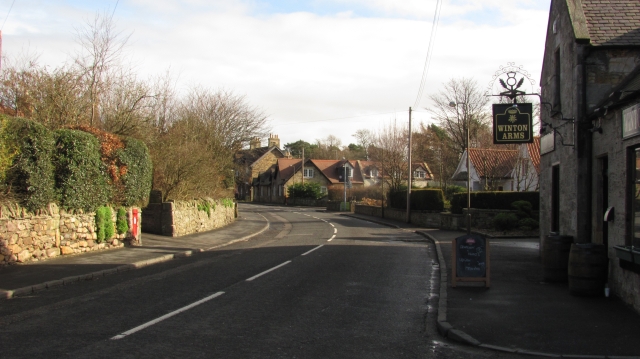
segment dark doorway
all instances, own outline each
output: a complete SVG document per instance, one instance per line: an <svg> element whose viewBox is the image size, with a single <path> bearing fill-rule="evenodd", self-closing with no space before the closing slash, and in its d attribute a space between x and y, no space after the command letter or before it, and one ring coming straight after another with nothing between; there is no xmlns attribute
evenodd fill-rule
<svg viewBox="0 0 640 359"><path fill-rule="evenodd" d="M559 165L552 166L552 177L551 200L551 232L559 232L560 212L560 188L560 174Z"/></svg>

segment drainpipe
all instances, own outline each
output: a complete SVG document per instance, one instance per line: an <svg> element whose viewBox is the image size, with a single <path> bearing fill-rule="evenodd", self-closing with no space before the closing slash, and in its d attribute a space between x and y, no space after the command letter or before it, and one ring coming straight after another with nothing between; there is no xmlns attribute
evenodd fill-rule
<svg viewBox="0 0 640 359"><path fill-rule="evenodd" d="M578 63L574 71L574 75L580 83L576 83L576 88L580 89L581 93L576 99L578 102L576 107L577 111L574 123L576 127L575 131L576 135L575 141L577 154L578 175L576 179L578 191L577 206L577 215L578 217L575 242L580 243L590 243L592 239L592 189L593 175L592 171L593 163L592 157L593 139L593 134L589 130L591 127L591 122L586 115L588 106L587 97L587 72L585 64L586 60L590 53L589 45L578 45L576 46Z"/></svg>

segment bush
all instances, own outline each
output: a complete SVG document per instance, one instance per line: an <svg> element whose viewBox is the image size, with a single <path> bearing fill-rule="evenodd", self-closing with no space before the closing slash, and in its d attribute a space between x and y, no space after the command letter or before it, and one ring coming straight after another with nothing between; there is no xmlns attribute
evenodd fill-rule
<svg viewBox="0 0 640 359"><path fill-rule="evenodd" d="M423 210L440 211L444 210L444 198L442 190L438 189L417 189L411 191L411 210ZM407 192L406 191L400 191L389 193L389 208L406 209L406 202Z"/></svg>
<svg viewBox="0 0 640 359"><path fill-rule="evenodd" d="M502 231L510 230L514 228L518 225L518 217L513 213L498 213L493 219L493 224L495 229Z"/></svg>
<svg viewBox="0 0 640 359"><path fill-rule="evenodd" d="M321 191L321 187L319 183L313 182L307 182L303 184L301 183L297 183L292 185L288 187L288 193L289 197L300 198L304 198L319 199L324 196Z"/></svg>
<svg viewBox="0 0 640 359"><path fill-rule="evenodd" d="M139 205L145 205L144 201L148 198L152 185L152 163L147 146L141 141L131 138L124 139L125 148L118 151L119 160L122 164L121 171L121 180L124 186L124 198L122 204L126 206Z"/></svg>
<svg viewBox="0 0 640 359"><path fill-rule="evenodd" d="M54 173L54 168L52 161L55 145L53 134L42 125L33 121L20 118L13 118L8 120L6 131L6 139L9 147L14 154L12 161L12 165L6 174L6 184L16 193L21 204L29 210L34 211L41 208L56 200Z"/></svg>
<svg viewBox="0 0 640 359"><path fill-rule="evenodd" d="M209 218L211 217L211 209L212 209L211 205L208 200L203 200L203 202L198 204L197 207L199 211L203 211L206 212ZM213 208L215 211L215 204Z"/></svg>
<svg viewBox="0 0 640 359"><path fill-rule="evenodd" d="M539 192L512 192L498 191L496 192L471 192L471 207L478 209L493 209L510 210L513 208L511 204L517 201L526 201L530 203L533 210L539 210ZM455 214L462 214L462 209L467 207L467 193L461 194L454 194L451 200L451 212Z"/></svg>
<svg viewBox="0 0 640 359"><path fill-rule="evenodd" d="M114 225L112 217L112 211L110 207L103 206L96 209L95 220L96 224L97 240L100 243L112 238L114 234Z"/></svg>
<svg viewBox="0 0 640 359"><path fill-rule="evenodd" d="M516 209L518 218L530 218L532 214L532 206L530 202L520 200L522 201L516 201L511 204L512 207Z"/></svg>
<svg viewBox="0 0 640 359"><path fill-rule="evenodd" d="M360 201L365 198L380 200L382 199L382 190L379 185L365 187L363 186L355 186L351 188L347 188L347 200L351 200ZM332 201L344 201L344 188L340 185L339 185L328 190L328 199Z"/></svg>
<svg viewBox="0 0 640 359"><path fill-rule="evenodd" d="M116 230L118 234L123 234L127 232L129 230L127 218L127 213L125 209L121 207L121 208L118 209L116 217Z"/></svg>
<svg viewBox="0 0 640 359"><path fill-rule="evenodd" d="M105 167L100 157L100 146L98 140L89 133L75 130L62 129L55 132L56 140L56 151L54 160L55 168L55 180L59 195L60 205L65 208L82 209L92 212L98 206L106 204L111 197L111 189L108 184Z"/></svg>
<svg viewBox="0 0 640 359"><path fill-rule="evenodd" d="M518 228L525 230L535 230L539 228L539 222L532 218L523 218L518 221Z"/></svg>

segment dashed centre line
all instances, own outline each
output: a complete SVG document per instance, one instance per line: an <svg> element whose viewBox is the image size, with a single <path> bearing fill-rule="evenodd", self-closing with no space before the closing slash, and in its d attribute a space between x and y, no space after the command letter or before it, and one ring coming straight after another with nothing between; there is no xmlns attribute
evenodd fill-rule
<svg viewBox="0 0 640 359"><path fill-rule="evenodd" d="M201 304L218 297L224 294L224 292L218 292L179 309L143 324L132 329L124 332L109 339L116 340L124 338L127 336L137 332L167 319Z"/></svg>
<svg viewBox="0 0 640 359"><path fill-rule="evenodd" d="M290 260L274 267L256 275L245 280L248 281L252 281L255 279L279 268L292 262Z"/></svg>

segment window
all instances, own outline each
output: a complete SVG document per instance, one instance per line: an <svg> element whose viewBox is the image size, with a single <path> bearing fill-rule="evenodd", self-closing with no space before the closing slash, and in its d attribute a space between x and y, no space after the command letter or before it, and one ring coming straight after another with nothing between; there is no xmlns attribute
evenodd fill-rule
<svg viewBox="0 0 640 359"><path fill-rule="evenodd" d="M426 174L426 172L421 170L418 170L414 172L414 178L419 178L424 179Z"/></svg>
<svg viewBox="0 0 640 359"><path fill-rule="evenodd" d="M313 169L305 168L304 171L304 178L313 178L314 176L314 171Z"/></svg>
<svg viewBox="0 0 640 359"><path fill-rule="evenodd" d="M328 192L327 187L323 186L322 185L320 189L322 194L327 194Z"/></svg>
<svg viewBox="0 0 640 359"><path fill-rule="evenodd" d="M370 171L370 175L373 177L378 177L378 171L377 169L373 169Z"/></svg>

